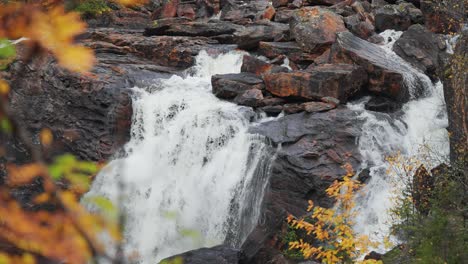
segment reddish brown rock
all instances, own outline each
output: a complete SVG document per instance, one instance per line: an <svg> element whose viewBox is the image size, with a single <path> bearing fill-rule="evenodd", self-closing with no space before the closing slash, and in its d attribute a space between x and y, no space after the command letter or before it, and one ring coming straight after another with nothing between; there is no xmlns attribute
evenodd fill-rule
<svg viewBox="0 0 468 264"><path fill-rule="evenodd" d="M268 6L265 10L262 16L263 19L272 20L273 20L274 17L276 12L274 7L272 6Z"/></svg>
<svg viewBox="0 0 468 264"><path fill-rule="evenodd" d="M190 4L179 4L177 8L177 16L180 17L185 17L191 19L195 19L196 15L195 9L197 8L194 5Z"/></svg>
<svg viewBox="0 0 468 264"><path fill-rule="evenodd" d="M177 15L177 11L179 3L179 0L166 0L160 8L156 9L153 13L152 17L155 19L162 18L167 18L174 17Z"/></svg>
<svg viewBox="0 0 468 264"><path fill-rule="evenodd" d="M390 54L377 45L366 41L348 32L338 33L338 41L332 46L330 54L330 63L342 63L357 64L364 68L368 75L368 83L367 87L369 91L377 94L387 96L400 102L404 102L409 100L409 90L404 81L403 75L415 71L412 67L403 61L400 57ZM422 84L420 79L415 75L414 90L419 91Z"/></svg>
<svg viewBox="0 0 468 264"><path fill-rule="evenodd" d="M241 68L241 72L248 72L253 73L259 76L262 76L263 74L279 72L287 72L288 70L287 68L272 64L268 63L264 61L248 55L244 55L243 60L243 62Z"/></svg>
<svg viewBox="0 0 468 264"><path fill-rule="evenodd" d="M274 19L275 22L285 23L289 23L289 21L296 11L292 9L286 8L278 8L280 9L276 9L276 13Z"/></svg>
<svg viewBox="0 0 468 264"><path fill-rule="evenodd" d="M323 8L317 7L306 7L298 10L294 15L290 21L290 25L291 37L294 38L301 48L302 49L307 52L317 53L319 51L323 51L336 41L336 33L340 32L347 31L342 18L334 13Z"/></svg>
<svg viewBox="0 0 468 264"><path fill-rule="evenodd" d="M286 73L269 74L264 76L266 90L279 97L290 97L305 100L319 100L323 97L329 96L337 98L341 101L346 102L348 98L358 92L365 83L367 79L367 75L363 69L357 66L344 64L338 65L321 65L307 71L301 71Z"/></svg>

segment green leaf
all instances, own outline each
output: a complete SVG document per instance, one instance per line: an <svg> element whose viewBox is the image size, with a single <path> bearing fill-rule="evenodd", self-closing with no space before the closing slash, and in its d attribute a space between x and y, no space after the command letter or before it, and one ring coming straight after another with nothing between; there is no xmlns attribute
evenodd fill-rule
<svg viewBox="0 0 468 264"><path fill-rule="evenodd" d="M7 118L3 117L0 120L0 130L8 134L11 134L12 130L12 126L10 122Z"/></svg>
<svg viewBox="0 0 468 264"><path fill-rule="evenodd" d="M6 59L17 56L16 55L16 49L15 47L9 40L5 39L0 39L0 59Z"/></svg>

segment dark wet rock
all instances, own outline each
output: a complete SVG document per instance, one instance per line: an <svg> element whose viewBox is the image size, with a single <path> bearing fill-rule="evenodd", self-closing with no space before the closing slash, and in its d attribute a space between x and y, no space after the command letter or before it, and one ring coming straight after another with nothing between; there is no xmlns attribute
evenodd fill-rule
<svg viewBox="0 0 468 264"><path fill-rule="evenodd" d="M151 60L156 64L163 66L181 68L187 68L191 66L195 63L195 58L201 50L206 50L209 52L214 52L224 47L219 46L217 41L203 37L166 36L156 36L146 37L140 34L142 32L129 31L131 32L123 31L119 32L111 29L92 30L88 35L89 39L95 41L107 42L117 47L125 48L126 52L131 53L143 58Z"/></svg>
<svg viewBox="0 0 468 264"><path fill-rule="evenodd" d="M359 174L357 179L360 183L364 184L368 183L368 182L370 179L371 178L370 171L367 167L366 169L363 169Z"/></svg>
<svg viewBox="0 0 468 264"><path fill-rule="evenodd" d="M409 3L402 3L398 5L386 5L380 8L375 11L375 29L379 32L389 29L394 29L399 31L403 31L409 28L413 24L419 23L423 23L423 19L421 10L420 10L413 5Z"/></svg>
<svg viewBox="0 0 468 264"><path fill-rule="evenodd" d="M233 34L237 30L243 27L226 21L213 20L215 21L202 22L198 22L174 23L168 24L164 23L160 25L157 20L152 28L146 28L144 34L147 36L159 36L163 35L172 36L178 36L209 37L221 35L226 34Z"/></svg>
<svg viewBox="0 0 468 264"><path fill-rule="evenodd" d="M400 109L402 105L398 103L393 100L390 99L385 97L372 97L365 105L365 109L368 110L378 112L382 112L389 113L394 112Z"/></svg>
<svg viewBox="0 0 468 264"><path fill-rule="evenodd" d="M238 264L241 257L241 252L240 250L228 247L228 246L221 245L210 248L202 248L190 251L177 255L173 256L162 261L163 262L168 261L166 262L171 263L177 259L182 259L182 263L191 264Z"/></svg>
<svg viewBox="0 0 468 264"><path fill-rule="evenodd" d="M296 63L301 64L308 64L312 63L315 58L321 54L314 54L308 53L303 51L296 42L259 42L258 52L268 58L273 59L279 57L277 56L286 55L288 59Z"/></svg>
<svg viewBox="0 0 468 264"><path fill-rule="evenodd" d="M294 38L301 48L302 49L307 52L322 52L336 41L336 33L345 31L347 30L341 17L332 12L320 7L305 7L296 12L290 21L291 37Z"/></svg>
<svg viewBox="0 0 468 264"><path fill-rule="evenodd" d="M263 105L262 101L264 98L261 90L257 89L251 89L243 92L239 94L234 98L234 102L240 105L248 106L253 107L258 107Z"/></svg>
<svg viewBox="0 0 468 264"><path fill-rule="evenodd" d="M463 24L466 19L466 2L461 1L457 0L440 0L436 1L432 0L421 0L421 10L423 14L425 25L429 30L435 33L440 33L445 34L459 32L463 28ZM454 7L459 4L458 8ZM465 5L464 9L462 5Z"/></svg>
<svg viewBox="0 0 468 264"><path fill-rule="evenodd" d="M265 260L270 260L279 253L273 248L278 245L281 239L281 229L286 226L285 219L288 213L298 216L306 214L307 200L312 200L317 204L327 207L332 206L333 202L326 197L325 190L335 179L340 179L346 173L341 166L348 161L355 168L359 168L360 158L357 142L360 132L360 123L357 119L357 113L345 108L340 108L314 114L304 112L290 115L271 121L259 124L251 129L251 133L258 133L265 136L275 144L282 144L282 148L278 151L276 159L271 168L270 184L265 191L261 217L258 225L243 244L242 249L244 255L242 263L266 263Z"/></svg>
<svg viewBox="0 0 468 264"><path fill-rule="evenodd" d="M8 76L4 76L10 83L13 90L10 95L10 100L12 111L25 127L36 137L38 132L45 127L52 130L55 139L49 154L56 155L67 152L72 153L85 160L105 160L113 154L128 140L131 123L132 111L132 102L129 88L143 83L154 78L160 78L164 76L155 69L151 69L151 62L128 55L122 55L106 53L97 53L98 62L90 75L82 75L71 73L58 66L52 56L48 56L41 62L37 61L23 68L21 59L10 66Z"/></svg>
<svg viewBox="0 0 468 264"><path fill-rule="evenodd" d="M213 75L211 80L212 84L213 94L220 98L227 99L231 99L244 92L251 89L257 89L261 90L265 88L264 87L263 80L254 74L250 73L241 73L237 74L229 74Z"/></svg>
<svg viewBox="0 0 468 264"><path fill-rule="evenodd" d="M372 251L366 255L364 259L366 260L370 259L375 260L382 260L382 258L383 254L381 254L375 251Z"/></svg>
<svg viewBox="0 0 468 264"><path fill-rule="evenodd" d="M370 42L374 44L383 44L385 41L384 37L382 37L382 36L378 34L375 34L373 35L367 39Z"/></svg>
<svg viewBox="0 0 468 264"><path fill-rule="evenodd" d="M336 105L328 103L322 102L306 102L301 105L306 112L311 113L318 112L322 112L330 110L336 108Z"/></svg>
<svg viewBox="0 0 468 264"><path fill-rule="evenodd" d="M305 100L319 100L323 97L329 96L337 98L341 101L346 102L349 97L357 93L364 84L367 79L367 75L363 69L357 66L346 64L331 65L326 64L317 66L306 71L300 71L285 73L268 74L264 76L266 90L279 97L290 97Z"/></svg>
<svg viewBox="0 0 468 264"><path fill-rule="evenodd" d="M446 48L446 43L442 36L433 33L421 25L413 25L406 31L402 35L394 44L393 49L398 55L433 78L434 79L439 71L443 61L445 60L448 54L445 52Z"/></svg>
<svg viewBox="0 0 468 264"><path fill-rule="evenodd" d="M283 110L283 106L281 105L272 105L270 106L266 106L259 108L260 110L264 112L269 116L276 116L280 114Z"/></svg>
<svg viewBox="0 0 468 264"><path fill-rule="evenodd" d="M294 14L295 12L295 10L287 8L279 8L281 9L277 9L276 12L274 19L275 22L285 23L289 23L289 21Z"/></svg>
<svg viewBox="0 0 468 264"><path fill-rule="evenodd" d="M275 8L278 7L283 7L287 6L290 1L288 0L272 0L272 4Z"/></svg>
<svg viewBox="0 0 468 264"><path fill-rule="evenodd" d="M272 73L282 72L286 72L289 70L285 67L284 67L272 64L262 60L248 55L244 55L243 60L243 62L241 68L241 72L248 72L253 73L259 76L262 76L263 74Z"/></svg>
<svg viewBox="0 0 468 264"><path fill-rule="evenodd" d="M368 82L367 89L373 93L386 96L401 102L409 101L409 90L404 81L403 75L414 72L414 69L403 61L400 57L390 54L377 45L366 41L348 32L338 33L338 41L331 47L330 61L334 63L345 63L356 64L362 66L368 74ZM415 76L414 89L417 91L421 90L421 83L417 76Z"/></svg>

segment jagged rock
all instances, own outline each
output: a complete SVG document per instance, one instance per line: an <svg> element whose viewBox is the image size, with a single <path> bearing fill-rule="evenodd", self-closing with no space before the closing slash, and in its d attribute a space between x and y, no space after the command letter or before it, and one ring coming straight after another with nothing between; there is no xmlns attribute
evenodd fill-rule
<svg viewBox="0 0 468 264"><path fill-rule="evenodd" d="M394 29L399 31L403 31L409 28L412 24L419 23L423 22L422 14L421 10L420 10L413 5L409 3L402 3L398 5L386 5L380 8L375 11L375 29L379 32L389 29Z"/></svg>
<svg viewBox="0 0 468 264"><path fill-rule="evenodd" d="M111 27L115 28L136 29L144 29L152 24L152 20L150 15L144 12L140 12L125 8L122 9L104 13L98 16L94 16L85 19L89 27Z"/></svg>
<svg viewBox="0 0 468 264"><path fill-rule="evenodd" d="M238 264L241 257L241 251L237 249L231 248L227 246L220 245L210 248L202 248L190 251L164 259L161 263L173 263L175 259L182 259L182 263L193 264Z"/></svg>
<svg viewBox="0 0 468 264"><path fill-rule="evenodd" d="M407 65L400 57L388 53L377 45L366 41L348 32L343 32L338 34L338 41L332 46L330 54L329 61L333 63L347 63L360 65L367 71L369 79L367 87L370 92L381 95L387 96L399 102L404 102L409 100L409 90L404 81L403 75L414 72L411 66ZM421 85L420 80L416 78L413 84L415 91L421 90Z"/></svg>
<svg viewBox="0 0 468 264"><path fill-rule="evenodd" d="M153 19L165 18L174 17L177 15L177 8L179 4L179 0L165 0L161 6L153 11L152 15Z"/></svg>
<svg viewBox="0 0 468 264"><path fill-rule="evenodd" d="M372 97L365 105L365 109L368 110L378 112L382 112L389 113L394 112L400 109L402 105L388 98L384 97Z"/></svg>
<svg viewBox="0 0 468 264"><path fill-rule="evenodd" d="M306 102L301 105L306 112L311 113L318 112L322 112L330 110L336 108L336 105L323 102Z"/></svg>
<svg viewBox="0 0 468 264"><path fill-rule="evenodd" d="M290 213L297 216L305 215L308 200L312 200L318 205L328 207L332 206L333 202L326 197L325 190L335 179L339 179L346 173L341 166L347 161L356 169L361 162L356 139L360 136L360 122L357 118L357 113L345 108L340 108L314 114L304 112L290 115L260 124L251 128L251 132L260 134L265 136L275 144L282 144L282 148L278 151L276 159L271 168L270 183L265 191L260 222L247 239L242 248L244 255L242 263L264 263L279 254L274 248L280 240L281 229L285 224L285 217ZM272 148L271 152L276 152L276 148Z"/></svg>
<svg viewBox="0 0 468 264"><path fill-rule="evenodd" d="M243 62L241 68L241 72L248 72L253 73L259 76L269 73L286 72L288 71L288 69L284 67L268 63L264 61L254 57L248 55L244 55L243 60Z"/></svg>
<svg viewBox="0 0 468 264"><path fill-rule="evenodd" d="M375 30L374 26L370 21L366 20L361 20L361 16L358 14L354 14L356 15L349 16L345 18L344 19L346 26L351 32L360 37L364 39L368 39L370 37L375 34Z"/></svg>
<svg viewBox="0 0 468 264"><path fill-rule="evenodd" d="M254 74L250 73L241 73L237 74L229 74L213 75L211 80L213 93L217 97L225 99L231 99L244 92L248 90L255 89L261 90L265 88L264 87L263 80L258 77Z"/></svg>
<svg viewBox="0 0 468 264"><path fill-rule="evenodd" d="M195 63L195 58L202 49L211 52L221 51L225 48L232 49L233 47L222 46L214 44L219 44L217 41L203 37L166 36L156 36L146 37L133 31L123 31L119 32L114 30L100 29L91 31L90 30L89 37L92 41L100 41L110 43L118 47L124 47L129 52L143 58L151 60L156 64L163 66L182 68L187 68L191 66Z"/></svg>
<svg viewBox="0 0 468 264"><path fill-rule="evenodd" d="M287 56L289 60L299 64L308 64L312 63L315 58L321 54L314 54L308 53L303 51L296 42L259 42L258 52L268 58L273 59L283 54Z"/></svg>
<svg viewBox="0 0 468 264"><path fill-rule="evenodd" d="M367 168L366 168L362 170L359 174L357 179L360 183L365 184L369 181L371 177L370 172L371 171Z"/></svg>
<svg viewBox="0 0 468 264"><path fill-rule="evenodd" d="M243 105L253 107L257 107L262 106L263 95L261 90L257 89L251 89L243 92L239 94L234 98L234 102L240 105Z"/></svg>
<svg viewBox="0 0 468 264"><path fill-rule="evenodd" d="M337 98L331 97L325 97L321 98L321 100L322 102L334 105L334 107L337 107L340 103L340 102Z"/></svg>
<svg viewBox="0 0 468 264"><path fill-rule="evenodd" d="M413 25L406 31L402 35L395 43L392 50L401 57L430 76L434 79L440 69L442 63L447 57L445 40L439 35L433 33L421 25Z"/></svg>
<svg viewBox="0 0 468 264"><path fill-rule="evenodd" d="M302 7L303 3L303 1L301 0L293 0L292 2L288 4L288 7L291 8L298 8Z"/></svg>
<svg viewBox="0 0 468 264"><path fill-rule="evenodd" d="M270 41L289 40L289 28L287 25L280 23L268 21L263 21L255 24L250 25L241 30L235 32L233 38L234 36L234 43L238 45L239 48L247 50L257 48L261 41Z"/></svg>
<svg viewBox="0 0 468 264"><path fill-rule="evenodd" d="M285 23L289 23L289 21L292 17L296 11L292 9L286 8L279 8L281 9L277 9L276 12L274 19L275 22Z"/></svg>
<svg viewBox="0 0 468 264"><path fill-rule="evenodd" d="M315 67L306 71L300 71L285 73L268 74L264 76L266 90L279 97L290 97L305 100L319 100L323 97L329 96L337 98L341 101L346 102L349 97L357 93L364 84L367 78L365 71L361 68L357 66L345 64L331 65L326 64Z"/></svg>
<svg viewBox="0 0 468 264"><path fill-rule="evenodd" d="M296 12L290 21L291 38L294 38L299 45L304 51L309 52L321 53L333 43L336 41L336 33L345 31L347 30L341 17L332 12L320 7L305 7Z"/></svg>
<svg viewBox="0 0 468 264"><path fill-rule="evenodd" d="M421 10L423 14L425 25L429 30L435 33L440 33L445 34L459 32L463 28L463 24L465 20L464 17L466 17L466 10L466 4L461 1L457 0L440 0L436 1L432 0L421 0ZM464 9L462 5L465 5Z"/></svg>
<svg viewBox="0 0 468 264"><path fill-rule="evenodd" d="M221 35L226 34L232 34L236 31L241 29L243 27L227 21L223 21L213 20L215 21L202 22L198 22L172 23L169 24L165 23L160 24L158 21L155 21L155 26L145 29L145 36L165 35L170 36L182 36L205 37L209 37Z"/></svg>

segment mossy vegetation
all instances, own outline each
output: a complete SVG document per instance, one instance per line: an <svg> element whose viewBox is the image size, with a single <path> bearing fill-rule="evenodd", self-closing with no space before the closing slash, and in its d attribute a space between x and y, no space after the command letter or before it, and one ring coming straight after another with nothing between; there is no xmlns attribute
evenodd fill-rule
<svg viewBox="0 0 468 264"><path fill-rule="evenodd" d="M103 0L82 0L77 3L73 8L73 10L80 13L84 16L93 17L98 16L102 14L110 11L111 9L108 5L107 1Z"/></svg>

